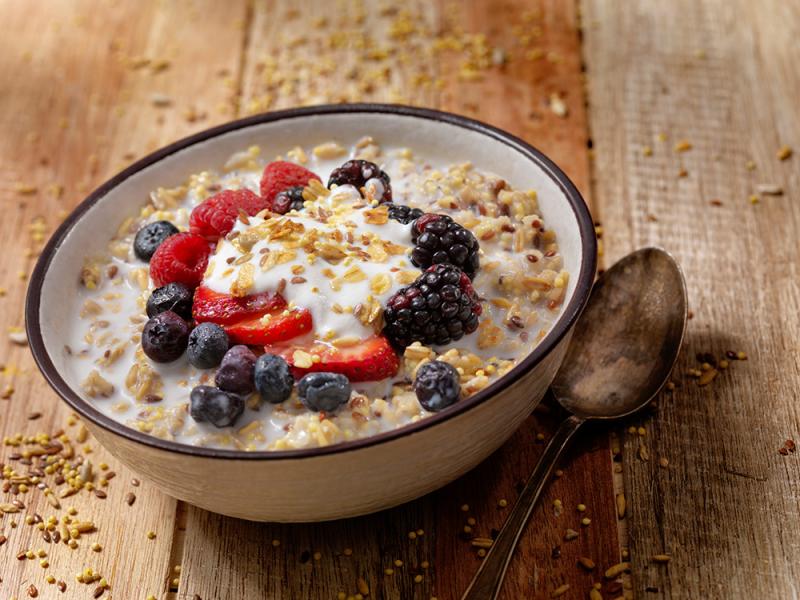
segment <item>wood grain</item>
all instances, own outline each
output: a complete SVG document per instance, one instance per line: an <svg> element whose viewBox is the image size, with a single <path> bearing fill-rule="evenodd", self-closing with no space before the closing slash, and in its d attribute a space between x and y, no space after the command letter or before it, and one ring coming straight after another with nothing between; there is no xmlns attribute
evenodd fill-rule
<svg viewBox="0 0 800 600"><path fill-rule="evenodd" d="M681 387L661 399L653 417L643 421L647 436L625 434L624 463L636 597L691 598L797 598L800 463L796 454L780 455L778 449L800 429L796 398L798 375L798 280L800 220L798 156L781 161L775 154L782 145L800 147L796 100L800 91L800 47L795 43L800 11L797 3L697 1L619 3L589 0L584 3L591 117L596 160L596 197L604 223L606 251L611 259L642 245L659 244L674 253L685 270L694 318L690 323L687 346L674 378ZM700 366L694 355L708 351L718 357L728 350L747 351L748 362L734 362L707 387L699 387L686 371ZM760 196L760 203L752 206L747 198L765 182L785 189L784 196ZM651 557L664 552L673 556L668 565L651 563ZM681 153L673 148L681 139L691 143L692 149ZM644 463L638 456L642 442L649 450L650 461ZM661 456L669 461L668 468L658 467Z"/></svg>
<svg viewBox="0 0 800 600"><path fill-rule="evenodd" d="M363 18L359 31L370 31L378 41L399 28L404 12L366 4L363 13L356 5L342 4L336 14L317 26L287 30L285 22L313 24L318 4L308 3L294 13L294 2L255 2L249 31L240 105L243 113L307 103L366 100L403 102L443 108L485 120L523 137L553 156L588 195L589 172L580 49L573 3L472 3L467 10L454 11L446 4L411 3L405 6L415 30L390 47L387 76L364 88L355 82L373 67L358 47L330 47L330 26L350 28ZM537 432L544 436L555 427L555 419L539 415L530 418L510 442L474 471L443 490L398 508L362 518L317 525L280 525L247 523L190 508L180 598L295 597L335 597L339 593L356 595L359 576L375 598L459 598L480 561L469 541L476 534L488 536L502 525L505 511L498 502L514 502L517 484L529 475L543 446L535 441ZM590 557L603 568L620 560L611 476L611 458L605 434L587 435L587 442L566 462L565 475L550 486L523 539L508 576L504 598L548 598L553 590L567 582L573 587L566 597L585 597L598 575L576 567L578 557ZM463 52L430 52L422 38L434 34L444 37L458 30L487 33L487 46L502 48L507 61L499 61L475 79L458 76L466 58ZM549 106L554 93L568 105L566 118L556 115ZM593 524L582 529L577 504L586 504ZM579 540L563 541L566 527L581 531ZM553 502L560 499L564 511L556 517ZM470 535L462 530L473 517L476 522ZM420 529L425 534L410 541L408 533ZM512 36L510 23L523 24ZM481 47L480 39L469 37L467 42ZM410 60L415 54L431 61ZM433 77L434 85L418 84ZM393 566L395 558L404 562L402 567ZM290 69L275 68L286 61Z"/></svg>
<svg viewBox="0 0 800 600"><path fill-rule="evenodd" d="M100 10L94 2L51 2L37 5L21 0L2 3L2 21L9 33L0 39L0 125L4 133L0 140L0 199L4 216L0 223L0 313L0 390L11 384L15 390L10 400L0 400L0 430L3 436L52 432L63 426L69 413L35 369L27 348L9 343L6 328L21 325L26 282L17 274L30 272L41 242L34 239L29 226L35 217L42 217L49 234L63 217L88 191L138 156L191 131L230 118L232 90L222 83L223 77L237 78L245 11L243 5L223 5L215 2L173 3L114 3ZM117 464L94 442L88 441L94 465L107 461L118 476L109 482L107 499L101 500L85 492L61 501L62 510L54 510L37 489L17 497L27 506L23 512L0 517L0 533L9 539L0 549L0 597L27 597L30 584L38 588L38 598L90 598L96 587L75 583L75 574L89 567L106 577L116 598L165 597L176 561L171 555L174 531L181 528L176 516L176 502L152 488L130 486L131 472ZM25 524L25 515L64 516L70 506L78 510L77 519L95 521L98 531L81 537L79 549L44 542L36 527ZM18 551L45 549L50 567L40 568L39 559L15 561ZM13 448L2 447L0 460L25 473L25 466L8 460ZM50 574L68 584L65 595L44 580ZM189 120L183 112L192 106L208 118ZM131 507L123 501L129 491L138 497ZM75 439L79 425L67 428L67 434ZM165 107L154 106L154 94L159 94ZM89 549L94 541L102 545L100 553ZM35 421L27 418L35 411L43 415ZM148 541L147 530L155 531L158 537ZM213 48L206 41L212 37L217 41ZM13 497L3 493L3 503ZM209 79L221 82L209 87Z"/></svg>

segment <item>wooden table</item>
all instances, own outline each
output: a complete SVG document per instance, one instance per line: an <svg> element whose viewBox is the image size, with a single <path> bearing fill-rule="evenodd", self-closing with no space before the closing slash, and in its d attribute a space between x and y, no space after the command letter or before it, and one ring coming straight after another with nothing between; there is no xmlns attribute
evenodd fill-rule
<svg viewBox="0 0 800 600"><path fill-rule="evenodd" d="M0 207L0 327L20 327L27 275L48 233L87 192L132 160L181 136L245 114L304 103L374 100L433 106L483 119L525 138L561 164L590 201L602 235L605 265L636 247L658 243L674 253L685 268L693 317L673 385L647 413L614 430L589 430L546 492L512 563L503 598L586 598L595 583L602 598L793 598L800 578L800 457L785 442L798 435L800 227L798 156L789 156L792 144L799 149L800 7L796 2L730 0L649 2L547 0L362 2L208 0L123 2L4 0L0 5ZM500 451L469 475L435 494L390 511L349 521L303 526L254 524L210 514L175 501L144 483L134 487L131 474L83 434L36 370L18 333L0 341L0 428L6 437L64 430L76 452L92 460L103 499L85 490L53 506L32 481L24 493L8 479L0 522L1 598L147 598L338 598L369 592L369 598L458 598L480 561L469 540L500 527L522 479L529 473L554 425L552 416L538 412ZM72 521L94 521L96 532L82 534L75 547L46 542L34 516L62 518L77 509ZM107 579L111 589L76 582L75 575L89 567ZM0 460L24 476L28 467L12 456L20 449L5 444ZM630 557L631 576L604 578L606 569ZM581 556L594 562L592 570L577 564ZM564 540L567 528L577 531L577 539ZM30 549L35 559L14 557Z"/></svg>

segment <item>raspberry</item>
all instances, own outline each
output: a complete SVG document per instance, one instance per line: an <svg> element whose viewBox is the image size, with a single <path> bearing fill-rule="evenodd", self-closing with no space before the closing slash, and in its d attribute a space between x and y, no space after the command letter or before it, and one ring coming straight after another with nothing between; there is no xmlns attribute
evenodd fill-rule
<svg viewBox="0 0 800 600"><path fill-rule="evenodd" d="M426 345L444 345L476 330L482 309L469 277L459 268L449 264L438 264L430 267L410 285L399 290L388 299L384 312L384 334L398 347L406 347L416 340Z"/></svg>
<svg viewBox="0 0 800 600"><path fill-rule="evenodd" d="M248 189L241 189L237 190L225 190L208 198L193 209L190 218L190 231L204 237L208 240L214 242L231 231L241 210L251 216L268 207L267 203L257 195Z"/></svg>
<svg viewBox="0 0 800 600"><path fill-rule="evenodd" d="M280 214L284 214L292 210L302 210L304 207L304 200L302 194L303 190L303 186L295 186L278 192L273 199L272 206L272 212Z"/></svg>
<svg viewBox="0 0 800 600"><path fill-rule="evenodd" d="M479 268L479 245L477 240L471 232L445 215L431 214L425 214L417 219L412 226L412 240L415 244L410 257L412 263L423 270L432 264L449 263L458 267L462 270L472 279Z"/></svg>
<svg viewBox="0 0 800 600"><path fill-rule="evenodd" d="M155 285L160 287L172 283L181 283L192 289L196 287L201 283L208 261L211 249L205 238L194 233L184 232L169 237L158 247L150 262L150 275Z"/></svg>
<svg viewBox="0 0 800 600"><path fill-rule="evenodd" d="M260 186L261 196L268 207L272 210L273 204L275 197L279 192L295 187L300 186L304 187L313 179L320 181L319 177L309 170L297 164L284 161L275 161L266 165L261 179Z"/></svg>
<svg viewBox="0 0 800 600"><path fill-rule="evenodd" d="M355 159L346 162L332 172L328 181L329 188L333 185L352 185L358 189L370 185L375 185L375 197L382 203L393 201L389 175L382 170L374 163L365 160Z"/></svg>

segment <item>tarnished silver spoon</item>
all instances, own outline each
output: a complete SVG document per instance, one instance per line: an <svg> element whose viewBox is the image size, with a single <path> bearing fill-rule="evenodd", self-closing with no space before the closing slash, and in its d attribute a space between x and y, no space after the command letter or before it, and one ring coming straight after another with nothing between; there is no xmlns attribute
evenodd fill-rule
<svg viewBox="0 0 800 600"><path fill-rule="evenodd" d="M687 317L687 297L684 279L679 266L669 254L658 248L644 248L623 258L601 276L594 286L588 305L578 321L564 361L551 387L554 397L570 414L561 424L546 448L503 527L461 600L489 600L497 597L514 550L545 484L565 447L579 427L589 420L609 420L624 417L644 407L660 390L670 375L683 340Z"/></svg>

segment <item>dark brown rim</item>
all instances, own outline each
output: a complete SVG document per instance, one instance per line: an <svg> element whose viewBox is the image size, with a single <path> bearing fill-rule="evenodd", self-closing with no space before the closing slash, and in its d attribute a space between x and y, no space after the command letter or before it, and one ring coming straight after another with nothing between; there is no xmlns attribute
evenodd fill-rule
<svg viewBox="0 0 800 600"><path fill-rule="evenodd" d="M25 311L27 336L34 359L49 384L78 413L100 427L130 440L163 450L201 457L246 460L272 460L309 458L361 449L422 431L463 413L509 387L539 363L568 332L584 308L590 293L596 269L596 242L593 220L581 195L565 174L543 153L515 136L477 120L436 110L388 104L342 104L297 108L255 115L205 130L177 141L139 160L100 186L78 205L51 237L38 260L28 288ZM366 438L317 448L277 451L245 451L197 447L160 439L132 429L102 414L74 392L58 373L44 345L39 314L43 281L54 255L71 229L94 204L116 186L139 171L183 149L228 132L267 122L299 118L314 115L360 113L385 114L443 122L477 132L504 143L537 164L557 184L568 200L578 222L582 248L581 266L573 296L550 331L532 353L506 375L467 399L416 423Z"/></svg>

